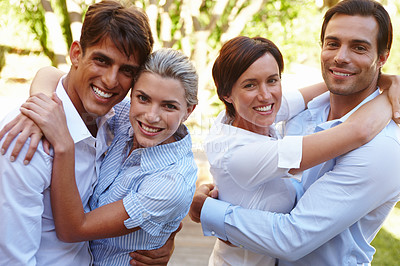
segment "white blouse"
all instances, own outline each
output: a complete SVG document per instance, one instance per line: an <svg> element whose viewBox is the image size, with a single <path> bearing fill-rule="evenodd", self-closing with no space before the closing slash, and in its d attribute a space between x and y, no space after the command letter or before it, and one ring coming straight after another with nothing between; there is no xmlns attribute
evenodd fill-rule
<svg viewBox="0 0 400 266"><path fill-rule="evenodd" d="M296 192L290 181L287 177L293 177L288 171L292 168L299 168L302 156L302 136L288 136L281 139L273 126L269 127L272 137L259 134L236 127L230 125L224 110L216 118L205 141L205 149L210 165L210 171L219 190L219 199L247 208L273 211L283 213L287 213L294 207ZM209 265L275 265L275 258L251 252L238 247L231 247L218 240L210 257ZM297 90L284 94L282 101L282 105L277 118L281 120L287 120L303 110L305 105L301 95Z"/></svg>

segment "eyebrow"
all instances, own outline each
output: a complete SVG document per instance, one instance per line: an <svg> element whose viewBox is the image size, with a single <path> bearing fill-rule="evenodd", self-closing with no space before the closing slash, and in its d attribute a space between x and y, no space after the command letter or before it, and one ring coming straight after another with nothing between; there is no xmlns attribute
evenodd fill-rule
<svg viewBox="0 0 400 266"><path fill-rule="evenodd" d="M254 78L248 78L250 79L246 79L241 82L240 85L242 85L247 82L251 82L256 81L258 80ZM268 77L267 79L275 77L279 77L279 75L280 74L276 73L274 74L273 74L269 76Z"/></svg>
<svg viewBox="0 0 400 266"><path fill-rule="evenodd" d="M178 101L174 100L163 100L162 103L165 104L175 104L181 106L181 105ZM136 91L141 94L142 94L147 97L147 98L152 99L150 96L141 90L139 89L136 90Z"/></svg>
<svg viewBox="0 0 400 266"><path fill-rule="evenodd" d="M101 52L93 52L93 56L96 57L101 57L109 63L113 64L116 61L114 60L105 54ZM140 66L131 64L124 64L120 67L128 67L132 69L136 73L140 68Z"/></svg>
<svg viewBox="0 0 400 266"><path fill-rule="evenodd" d="M352 39L351 42L354 43L358 43L365 44L369 46L371 46L371 43L369 41L361 39ZM328 39L329 40L333 40L340 41L340 39L334 36L328 36L330 35L326 36L325 36L324 40Z"/></svg>

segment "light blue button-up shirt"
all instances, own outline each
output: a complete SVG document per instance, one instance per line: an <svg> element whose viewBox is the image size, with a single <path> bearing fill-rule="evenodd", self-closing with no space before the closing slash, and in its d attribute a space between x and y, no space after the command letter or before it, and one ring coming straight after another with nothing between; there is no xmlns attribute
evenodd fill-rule
<svg viewBox="0 0 400 266"><path fill-rule="evenodd" d="M89 205L94 209L112 202L122 199L126 211L130 217L124 223L128 229L138 227L142 228L130 234L118 237L91 241L90 245L94 258L94 265L129 265L129 252L137 250L146 250L159 248L165 243L171 233L177 229L181 221L187 214L194 194L197 175L197 169L191 148L191 138L185 126L181 126L180 134L175 134L177 141L172 143L146 148L135 149L128 157L129 150L133 142L133 132L127 115L120 115L120 111L116 111L116 124L111 124L115 133L115 137L101 165L99 179ZM129 108L123 108L122 112L128 112Z"/></svg>
<svg viewBox="0 0 400 266"><path fill-rule="evenodd" d="M295 208L288 214L246 209L209 198L205 202L201 214L202 227L205 235L213 235L255 252L267 254L280 259L279 265L358 265L367 264L372 261L375 250L370 244L380 228L384 220L400 198L400 129L392 120L373 140L357 149L305 171L302 183L296 185L300 199ZM324 94L309 103L308 109L289 121L285 129L288 135L307 134L332 127L346 120L348 116L366 102L377 96L380 92L376 91L345 116L339 120L326 121L329 111L329 93Z"/></svg>

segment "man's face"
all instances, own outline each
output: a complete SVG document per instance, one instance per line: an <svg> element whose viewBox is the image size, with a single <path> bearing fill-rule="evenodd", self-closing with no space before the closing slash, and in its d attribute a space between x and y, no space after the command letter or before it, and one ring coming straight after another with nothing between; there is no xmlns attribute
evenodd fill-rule
<svg viewBox="0 0 400 266"><path fill-rule="evenodd" d="M335 14L328 23L325 34L322 46L321 59L321 68L323 77L331 93L338 95L357 95L363 98L367 97L375 88L378 77L380 67L386 62L387 55L378 56L377 47L378 24L373 16L352 16L340 14Z"/></svg>
<svg viewBox="0 0 400 266"><path fill-rule="evenodd" d="M69 81L73 83L67 85L69 89L68 93L74 105L84 120L84 122L86 117L93 117L102 116L109 112L111 108L125 97L131 86L134 77L138 69L139 65L133 56L129 58L123 53L121 53L109 38L106 38L95 45L87 47L84 56L79 42L74 42L71 49L71 61L73 65L74 75Z"/></svg>

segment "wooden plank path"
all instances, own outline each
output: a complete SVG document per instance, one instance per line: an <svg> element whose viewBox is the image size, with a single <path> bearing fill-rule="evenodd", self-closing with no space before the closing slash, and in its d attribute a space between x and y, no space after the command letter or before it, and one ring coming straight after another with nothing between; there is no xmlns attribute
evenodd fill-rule
<svg viewBox="0 0 400 266"><path fill-rule="evenodd" d="M216 238L214 237L205 237L202 232L201 225L196 223L192 222L188 216L183 219L183 226L182 230L178 233L175 239L175 249L170 261L168 264L170 266L207 266L209 257L213 248Z"/></svg>

